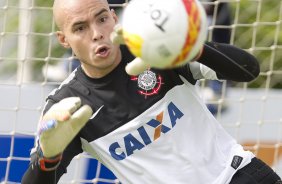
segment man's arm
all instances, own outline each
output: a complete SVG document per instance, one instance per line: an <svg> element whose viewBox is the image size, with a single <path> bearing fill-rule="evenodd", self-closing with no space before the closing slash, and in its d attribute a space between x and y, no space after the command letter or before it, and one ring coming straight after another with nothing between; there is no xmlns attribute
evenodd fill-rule
<svg viewBox="0 0 282 184"><path fill-rule="evenodd" d="M259 75L260 69L259 64L256 58L252 55L242 49L228 44L224 44L212 42L206 42L204 46L203 51L201 55L197 61L215 71L218 79L230 80L240 82L248 82L255 79Z"/></svg>
<svg viewBox="0 0 282 184"><path fill-rule="evenodd" d="M43 112L47 112L42 117L39 124L38 131L37 146L32 150L30 166L22 178L22 184L53 184L57 183L59 179L66 171L66 169L73 157L82 152L80 139L77 134L89 119L92 114L92 109L87 105L81 106L81 100L77 97L70 97L64 99L57 103L53 102L49 100Z"/></svg>
<svg viewBox="0 0 282 184"><path fill-rule="evenodd" d="M60 162L58 167L54 170L48 171L42 171L39 165L39 159L37 151L31 154L31 160L29 166L22 179L21 183L24 184L56 184L64 173L66 173L66 169L69 164L73 158L77 155L82 152L81 143L79 136L76 136L64 151L62 155L62 158ZM53 163L54 165L58 163Z"/></svg>

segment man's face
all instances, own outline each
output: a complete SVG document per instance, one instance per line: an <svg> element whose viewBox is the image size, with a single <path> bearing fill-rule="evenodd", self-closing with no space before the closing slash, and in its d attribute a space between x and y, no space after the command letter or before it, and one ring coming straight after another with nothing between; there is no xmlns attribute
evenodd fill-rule
<svg viewBox="0 0 282 184"><path fill-rule="evenodd" d="M63 13L61 13L62 17L62 23L61 27L62 31L58 32L58 36L60 43L66 47L71 47L74 52L81 62L84 67L88 69L91 68L95 70L102 70L106 69L116 63L117 57L119 50L119 45L113 45L110 39L110 35L117 21L117 17L114 12L110 10L106 1L102 0L70 0L67 4L63 6Z"/></svg>

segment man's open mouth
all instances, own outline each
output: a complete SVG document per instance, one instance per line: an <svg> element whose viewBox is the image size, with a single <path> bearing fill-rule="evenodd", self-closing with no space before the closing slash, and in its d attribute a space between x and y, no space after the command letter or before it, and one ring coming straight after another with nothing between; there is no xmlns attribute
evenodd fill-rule
<svg viewBox="0 0 282 184"><path fill-rule="evenodd" d="M109 48L105 46L100 46L102 47L98 47L96 50L95 54L100 57L107 57L109 53Z"/></svg>

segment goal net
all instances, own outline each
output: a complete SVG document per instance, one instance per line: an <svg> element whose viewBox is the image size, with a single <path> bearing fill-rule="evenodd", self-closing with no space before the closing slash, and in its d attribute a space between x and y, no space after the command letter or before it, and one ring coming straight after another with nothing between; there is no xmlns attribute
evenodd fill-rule
<svg viewBox="0 0 282 184"><path fill-rule="evenodd" d="M209 23L209 28L208 40L232 44L244 49L257 57L260 63L261 73L257 79L249 83L236 83L229 81L219 82L199 81L199 89L209 109L229 133L248 150L252 151L260 158L266 162L282 176L282 69L282 0L201 0L207 12ZM72 57L71 51L63 49L58 43L54 34L56 30L52 14L52 1L38 0L0 0L0 131L0 183L19 183L29 163L29 152L34 145L37 123L47 95L63 81L67 76L78 64ZM68 173L61 178L60 183L119 183L114 174L96 160L84 153L75 157L68 168ZM128 0L109 0L111 6L118 12L122 11Z"/></svg>

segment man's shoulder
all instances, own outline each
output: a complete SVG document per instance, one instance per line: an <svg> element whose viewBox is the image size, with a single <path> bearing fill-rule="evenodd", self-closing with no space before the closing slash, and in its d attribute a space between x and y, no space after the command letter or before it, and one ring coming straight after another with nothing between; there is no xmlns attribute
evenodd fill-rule
<svg viewBox="0 0 282 184"><path fill-rule="evenodd" d="M62 83L49 94L47 98L50 99L52 99L54 101L59 101L67 97L75 96L79 96L79 94L83 94L84 92L87 88L77 79L78 77L78 69L77 69L71 73Z"/></svg>

